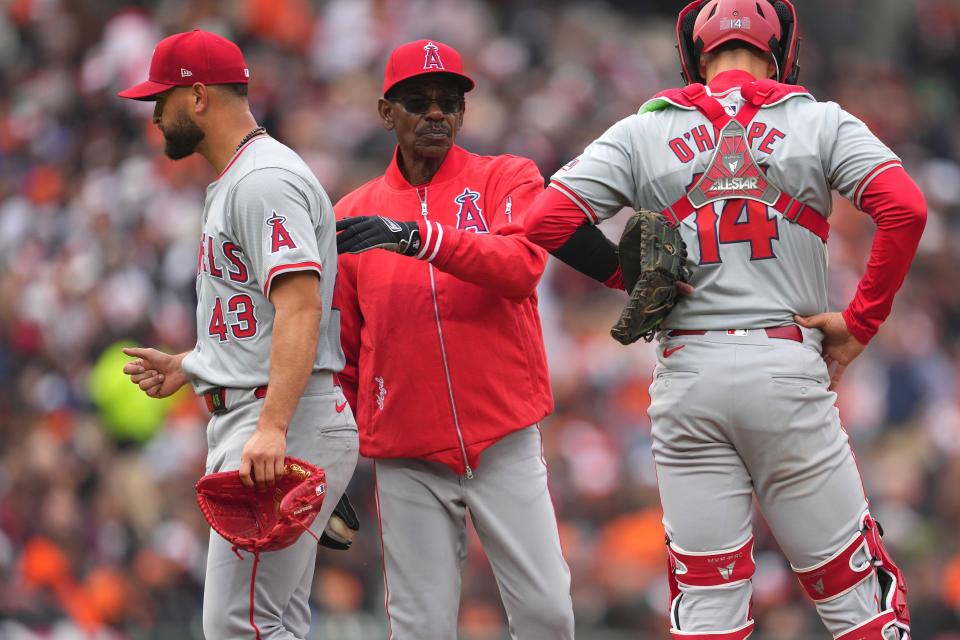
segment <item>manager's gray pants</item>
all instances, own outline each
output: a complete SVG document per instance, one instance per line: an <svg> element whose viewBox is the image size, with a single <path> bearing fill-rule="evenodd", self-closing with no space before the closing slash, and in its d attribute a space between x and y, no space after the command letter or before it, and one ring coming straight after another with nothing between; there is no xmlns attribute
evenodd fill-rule
<svg viewBox="0 0 960 640"><path fill-rule="evenodd" d="M376 461L377 497L383 545L386 595L391 640L456 640L462 568L467 554L466 517L468 510L492 567L506 611L511 637L522 640L565 640L575 637L569 571L562 554L556 518L547 483L547 470L542 454L539 428L532 426L508 435L485 451L472 479L459 476L441 463L408 459L381 459Z"/></svg>

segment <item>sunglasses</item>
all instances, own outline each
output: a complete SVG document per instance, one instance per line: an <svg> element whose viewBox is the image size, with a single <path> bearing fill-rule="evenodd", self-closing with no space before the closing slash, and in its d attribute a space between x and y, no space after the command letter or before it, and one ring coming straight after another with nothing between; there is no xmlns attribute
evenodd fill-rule
<svg viewBox="0 0 960 640"><path fill-rule="evenodd" d="M390 101L399 103L407 113L421 115L426 113L435 101L444 114L455 114L461 112L462 102L462 96L445 95L434 98L422 95L411 95L409 96L391 98Z"/></svg>

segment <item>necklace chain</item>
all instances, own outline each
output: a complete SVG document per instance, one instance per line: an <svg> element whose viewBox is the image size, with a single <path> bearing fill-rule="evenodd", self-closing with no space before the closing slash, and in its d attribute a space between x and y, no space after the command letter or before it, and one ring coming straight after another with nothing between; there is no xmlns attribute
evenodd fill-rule
<svg viewBox="0 0 960 640"><path fill-rule="evenodd" d="M255 137L266 133L266 129L262 126L258 126L246 134L241 140L239 144L238 144L234 153L236 154L245 144Z"/></svg>

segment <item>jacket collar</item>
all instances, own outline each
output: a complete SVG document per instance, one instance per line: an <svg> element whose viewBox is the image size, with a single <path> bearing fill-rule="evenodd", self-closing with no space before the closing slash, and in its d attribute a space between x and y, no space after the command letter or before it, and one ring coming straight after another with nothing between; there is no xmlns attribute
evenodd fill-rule
<svg viewBox="0 0 960 640"><path fill-rule="evenodd" d="M756 79L749 73L745 71L736 69L722 72L716 75L711 81L708 86L713 94L723 93L733 88L738 88L756 81Z"/></svg>
<svg viewBox="0 0 960 640"><path fill-rule="evenodd" d="M431 185L449 180L459 175L467 162L468 152L455 144L450 148L437 172L427 184ZM399 147L396 147L392 160L385 173L385 180L390 187L399 190L413 189L415 187L409 183L401 171L399 165Z"/></svg>

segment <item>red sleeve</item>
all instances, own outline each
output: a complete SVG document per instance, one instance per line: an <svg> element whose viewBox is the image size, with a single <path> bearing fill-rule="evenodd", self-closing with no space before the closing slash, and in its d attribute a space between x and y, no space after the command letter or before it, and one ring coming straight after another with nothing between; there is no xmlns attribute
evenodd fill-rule
<svg viewBox="0 0 960 640"><path fill-rule="evenodd" d="M589 221L580 207L563 192L553 188L547 188L538 196L524 218L524 231L530 240L551 252L563 246L578 228Z"/></svg>
<svg viewBox="0 0 960 640"><path fill-rule="evenodd" d="M877 227L866 270L859 283L855 297L843 312L843 316L852 335L864 345L877 333L881 324L889 315L895 294L901 286L915 254L926 222L927 208L922 192L901 166L893 166L876 176L861 196L861 208L874 219Z"/></svg>
<svg viewBox="0 0 960 640"><path fill-rule="evenodd" d="M523 235L523 218L532 201L543 189L543 179L534 163L526 160L518 171L511 172L512 181L501 193L494 215L490 219L490 233L478 233L424 220L418 221L423 247L417 257L429 261L438 269L465 281L494 290L505 297L513 299L524 299L533 294L545 267L546 253ZM502 180L511 180L505 171Z"/></svg>
<svg viewBox="0 0 960 640"><path fill-rule="evenodd" d="M361 344L361 329L363 320L359 305L356 281L357 273L358 255L344 254L338 257L338 273L333 296L332 307L339 310L340 322L340 340L346 363L339 376L343 391L355 414L358 410L357 401L359 378L358 368Z"/></svg>
<svg viewBox="0 0 960 640"><path fill-rule="evenodd" d="M591 221L584 212L583 208L578 204L563 190L548 187L536 199L524 218L524 231L530 240L551 252L558 250L569 241L572 235L583 225ZM618 267L612 276L604 282L605 286L616 289L624 289L622 270Z"/></svg>

